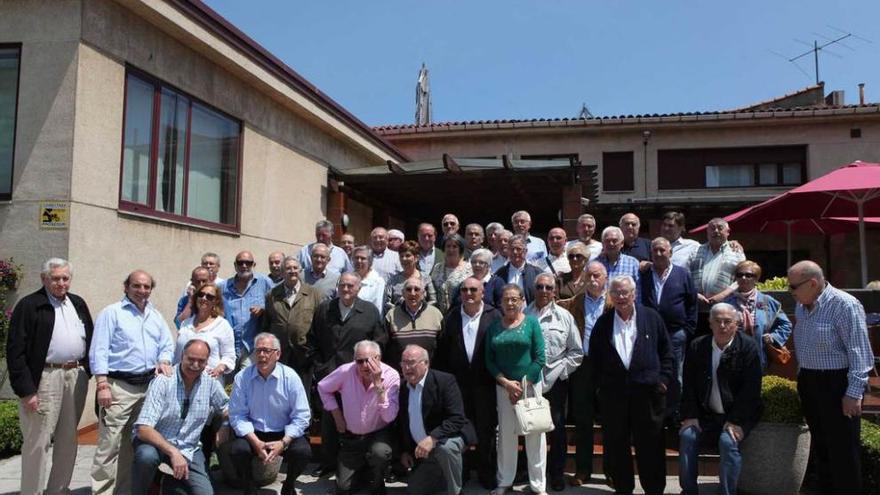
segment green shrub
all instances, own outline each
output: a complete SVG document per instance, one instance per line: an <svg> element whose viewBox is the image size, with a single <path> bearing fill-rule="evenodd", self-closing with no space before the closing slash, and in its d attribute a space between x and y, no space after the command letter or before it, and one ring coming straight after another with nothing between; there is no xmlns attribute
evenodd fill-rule
<svg viewBox="0 0 880 495"><path fill-rule="evenodd" d="M801 406L795 382L778 376L768 375L762 378L762 396L764 411L760 421L771 423L792 424L800 425L804 423Z"/></svg>
<svg viewBox="0 0 880 495"><path fill-rule="evenodd" d="M862 493L867 495L880 493L880 426L863 419L861 422L861 454L863 489Z"/></svg>
<svg viewBox="0 0 880 495"><path fill-rule="evenodd" d="M756 283L756 288L760 291L786 291L789 289L787 277L773 277L757 284Z"/></svg>
<svg viewBox="0 0 880 495"><path fill-rule="evenodd" d="M22 438L19 420L18 405L18 401L13 400L0 402L0 457L6 457L19 454L22 446Z"/></svg>

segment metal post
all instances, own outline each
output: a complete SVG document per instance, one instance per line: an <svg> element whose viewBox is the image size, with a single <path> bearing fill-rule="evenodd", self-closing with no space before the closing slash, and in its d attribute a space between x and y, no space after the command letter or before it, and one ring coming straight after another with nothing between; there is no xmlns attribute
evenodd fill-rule
<svg viewBox="0 0 880 495"><path fill-rule="evenodd" d="M858 226L859 230L860 259L861 263L861 275L862 289L866 286L868 282L867 265L865 224L864 219L864 199L858 199L857 203L859 222Z"/></svg>

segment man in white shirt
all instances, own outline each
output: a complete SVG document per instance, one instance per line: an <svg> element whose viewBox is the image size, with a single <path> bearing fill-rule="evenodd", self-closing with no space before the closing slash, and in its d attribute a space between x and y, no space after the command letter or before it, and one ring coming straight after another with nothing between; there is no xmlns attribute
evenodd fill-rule
<svg viewBox="0 0 880 495"><path fill-rule="evenodd" d="M543 240L537 237L530 235L530 231L532 224L530 215L527 211L521 210L514 213L511 218L514 234L524 236L527 240L526 244L528 250L527 257L527 261L534 262L547 255L547 247Z"/></svg>
<svg viewBox="0 0 880 495"><path fill-rule="evenodd" d="M672 253L671 260L674 265L681 266L687 269L690 256L697 250L700 244L698 241L681 237L685 230L685 217L682 213L675 211L671 211L664 214L661 225L661 235L669 241L672 249Z"/></svg>
<svg viewBox="0 0 880 495"><path fill-rule="evenodd" d="M548 253L542 258L536 261L535 265L543 271L558 277L564 273L569 273L571 270L566 254L566 234L564 229L557 227L550 230L547 237Z"/></svg>
<svg viewBox="0 0 880 495"><path fill-rule="evenodd" d="M596 221L593 215L585 213L579 216L576 227L578 238L567 242L566 251L576 242L580 242L587 246L590 254L588 262L593 260L602 252L602 243L593 238L596 228Z"/></svg>
<svg viewBox="0 0 880 495"><path fill-rule="evenodd" d="M370 238L370 246L372 253L372 268L380 275L383 280L387 280L390 276L403 270L399 260L398 253L388 248L388 233L386 229L382 227L377 227L372 230Z"/></svg>

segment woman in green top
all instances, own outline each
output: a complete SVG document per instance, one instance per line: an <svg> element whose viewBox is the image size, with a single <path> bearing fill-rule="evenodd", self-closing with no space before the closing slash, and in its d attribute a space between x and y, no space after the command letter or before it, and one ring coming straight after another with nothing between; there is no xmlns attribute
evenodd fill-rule
<svg viewBox="0 0 880 495"><path fill-rule="evenodd" d="M541 395L542 373L545 362L544 342L541 328L535 317L524 315L525 298L522 288L515 284L507 284L502 291L501 305L504 316L489 327L486 337L486 368L497 379L496 396L499 424L497 462L497 474L498 488L492 491L491 495L502 495L511 489L516 473L518 440L515 430L516 417L513 406L524 394L520 383L524 376L534 387L537 396ZM546 437L543 433L525 435L525 441L531 492L537 494L545 494Z"/></svg>

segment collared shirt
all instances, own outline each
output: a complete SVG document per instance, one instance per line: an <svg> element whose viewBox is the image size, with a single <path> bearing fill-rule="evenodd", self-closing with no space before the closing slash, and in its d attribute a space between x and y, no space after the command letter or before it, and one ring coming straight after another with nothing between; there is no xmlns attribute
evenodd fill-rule
<svg viewBox="0 0 880 495"><path fill-rule="evenodd" d="M400 263L398 253L390 249L386 248L383 252L378 254L374 252L372 253L373 259L371 268L378 273L378 274L383 280L388 278L395 273L402 271L403 269Z"/></svg>
<svg viewBox="0 0 880 495"><path fill-rule="evenodd" d="M432 248L427 255L420 252L418 263L420 273L430 273L431 270L436 262L435 257L435 248Z"/></svg>
<svg viewBox="0 0 880 495"><path fill-rule="evenodd" d="M805 369L822 370L848 369L848 384L846 395L852 398L861 399L867 386L868 372L873 369L874 360L868 337L865 312L861 303L851 295L834 287L827 283L811 310L807 310L802 304L798 303L795 310L796 322L793 334L796 352L800 366Z"/></svg>
<svg viewBox="0 0 880 495"><path fill-rule="evenodd" d="M658 305L662 295L663 288L667 279L670 274L672 270L673 265L671 263L667 268L662 274L658 274L655 269L651 268L652 279L654 287L655 299Z"/></svg>
<svg viewBox="0 0 880 495"><path fill-rule="evenodd" d="M288 306L292 307L295 300L297 294L301 288L302 282L297 281L296 285L292 289L286 285L284 286L285 292L284 299Z"/></svg>
<svg viewBox="0 0 880 495"><path fill-rule="evenodd" d="M527 239L527 253L526 257L528 262L534 262L546 256L548 251L546 244L542 239L528 234Z"/></svg>
<svg viewBox="0 0 880 495"><path fill-rule="evenodd" d="M332 244L328 246L330 249L330 259L327 263L327 270L339 274L353 271L353 266L348 256L342 248ZM298 259L303 272L310 271L312 266L311 257L311 252L312 248L316 243L312 242L301 249L298 255Z"/></svg>
<svg viewBox="0 0 880 495"><path fill-rule="evenodd" d="M673 265L681 266L687 269L689 268L688 264L690 258L699 247L700 243L696 240L679 237L679 238L671 242L672 252L671 260Z"/></svg>
<svg viewBox="0 0 880 495"><path fill-rule="evenodd" d="M61 301L46 291L49 302L53 306L55 315L52 336L50 341L46 358L46 363L62 364L72 361L80 361L86 354L86 338L85 327L70 299L66 297Z"/></svg>
<svg viewBox="0 0 880 495"><path fill-rule="evenodd" d="M150 382L140 414L134 425L144 425L152 427L167 441L177 448L185 458L191 461L194 453L200 448L200 436L207 421L213 414L226 408L229 401L221 383L205 374L196 379L187 397L184 380L180 373L180 367L175 367L171 377L159 375ZM136 435L136 427L132 435Z"/></svg>
<svg viewBox="0 0 880 495"><path fill-rule="evenodd" d="M592 331L596 321L604 312L605 308L605 300L606 296L604 292L599 297L594 298L584 291L584 326L582 336L584 355L589 356L589 344Z"/></svg>
<svg viewBox="0 0 880 495"><path fill-rule="evenodd" d="M620 253L616 262L612 263L604 253L597 257L596 261L602 263L607 272L607 285L615 276L624 275L628 275L632 277L636 284L635 290L637 301L640 301L641 285L639 267L639 261L635 258L626 254Z"/></svg>
<svg viewBox="0 0 880 495"><path fill-rule="evenodd" d="M649 240L638 236L629 247L625 243L620 253L626 254L635 258L639 261L650 261L650 251L651 249Z"/></svg>
<svg viewBox="0 0 880 495"><path fill-rule="evenodd" d="M414 387L408 383L406 386L409 387L408 406L409 426L409 431L416 444L428 436L424 424L424 419L422 416L422 394L427 375L427 371L420 381Z"/></svg>
<svg viewBox="0 0 880 495"><path fill-rule="evenodd" d="M221 363L226 366L226 373L230 373L235 369L236 359L233 329L224 317L217 317L207 326L196 332L194 317L190 317L182 323L177 338L174 360L174 364L181 363L183 349L188 342L193 339L201 339L209 344L210 352L207 363L207 370L215 368Z"/></svg>
<svg viewBox="0 0 880 495"><path fill-rule="evenodd" d="M516 284L524 289L523 272L525 266L525 262L521 268L515 267L512 263L508 263L508 274L507 279L505 282L509 284Z"/></svg>
<svg viewBox="0 0 880 495"><path fill-rule="evenodd" d="M329 412L339 408L335 393L339 392L342 402L342 411L349 432L362 435L377 431L394 421L399 409L399 394L400 378L396 370L384 363L380 363L384 390L384 400L380 402L379 395L371 382L366 388L358 374L356 363L352 362L340 366L319 382L318 389L325 410Z"/></svg>
<svg viewBox="0 0 880 495"><path fill-rule="evenodd" d="M253 348L254 338L259 331L259 317L254 317L250 311L251 307L265 308L266 295L272 290L274 284L266 275L254 273L243 293L239 294L235 286L236 277L229 278L224 284L222 296L224 300L225 317L234 330L236 355L249 354Z"/></svg>
<svg viewBox="0 0 880 495"><path fill-rule="evenodd" d="M341 321L346 321L351 313L354 303L350 306L346 306L340 297L338 300L338 306L340 313Z"/></svg>
<svg viewBox="0 0 880 495"><path fill-rule="evenodd" d="M110 305L101 311L95 322L89 357L91 372L95 375L106 375L111 371L135 373L145 373L154 369L159 361L171 362L174 350L170 329L162 316L148 300L143 314L126 296L120 301Z"/></svg>
<svg viewBox="0 0 880 495"><path fill-rule="evenodd" d="M538 321L543 334L545 345L545 363L543 371L543 384L545 390L551 388L557 380L567 380L570 375L582 362L584 352L579 330L573 316L565 309L559 306L552 299L550 303L539 309L534 301L526 307L524 314L534 316Z"/></svg>
<svg viewBox="0 0 880 495"><path fill-rule="evenodd" d="M461 306L460 311L462 323L462 330L464 343L469 362L472 362L473 358L479 326L479 322L484 309L484 305L481 301L478 311L472 317L465 312L464 305Z"/></svg>
<svg viewBox="0 0 880 495"><path fill-rule="evenodd" d="M508 263L508 259L499 253L494 255L490 267L490 272L494 274L496 272L503 266Z"/></svg>
<svg viewBox="0 0 880 495"><path fill-rule="evenodd" d="M294 370L280 363L275 363L275 369L264 379L255 365L251 365L236 375L229 405L229 416L230 424L237 436L243 437L252 432L284 432L284 435L293 439L303 436L309 426L311 412L305 390L299 377Z"/></svg>
<svg viewBox="0 0 880 495"><path fill-rule="evenodd" d="M723 348L719 347L714 338L712 338L712 385L709 398L709 409L718 414L724 414L725 412L720 394L720 390L718 382L717 372L723 353L729 348L733 341L733 337Z"/></svg>
<svg viewBox="0 0 880 495"><path fill-rule="evenodd" d="M372 304L376 307L380 314L384 314L384 299L386 279L374 270L370 270L366 277L361 280L361 287L356 297Z"/></svg>
<svg viewBox="0 0 880 495"><path fill-rule="evenodd" d="M615 309L613 324L613 340L615 348L623 363L625 368L629 369L631 361L634 345L636 341L637 333L636 319L637 315L634 308L633 313L630 319L625 322Z"/></svg>
<svg viewBox="0 0 880 495"><path fill-rule="evenodd" d="M558 256L550 254L533 263L544 272L552 274L557 276L563 273L569 273L571 270L566 254L564 252Z"/></svg>
<svg viewBox="0 0 880 495"><path fill-rule="evenodd" d="M325 269L323 273L314 273L310 267L310 269L303 271L303 280L314 288L322 297L322 299L329 299L335 296L336 293L338 280L340 275L336 273Z"/></svg>
<svg viewBox="0 0 880 495"><path fill-rule="evenodd" d="M698 293L708 296L714 295L735 284L735 270L738 263L745 260L745 254L733 251L728 242L724 242L717 252L713 253L708 243L700 245L688 261L690 272Z"/></svg>

